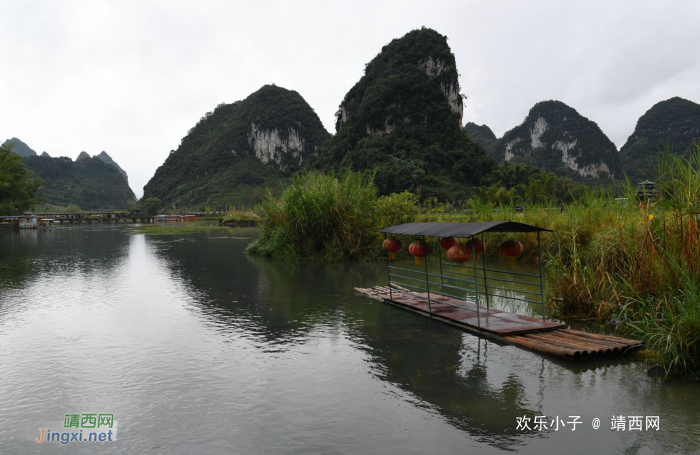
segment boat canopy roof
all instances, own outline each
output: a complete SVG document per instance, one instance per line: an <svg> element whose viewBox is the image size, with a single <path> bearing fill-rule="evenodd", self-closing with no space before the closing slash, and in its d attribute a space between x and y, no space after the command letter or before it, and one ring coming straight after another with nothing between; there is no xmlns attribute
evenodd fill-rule
<svg viewBox="0 0 700 455"><path fill-rule="evenodd" d="M431 222L409 223L386 227L378 230L378 232L400 235L417 235L439 237L458 237L463 238L470 237L485 232L501 232L522 233L539 232L544 231L551 232L550 229L543 228L518 222L506 221L494 221L490 222Z"/></svg>

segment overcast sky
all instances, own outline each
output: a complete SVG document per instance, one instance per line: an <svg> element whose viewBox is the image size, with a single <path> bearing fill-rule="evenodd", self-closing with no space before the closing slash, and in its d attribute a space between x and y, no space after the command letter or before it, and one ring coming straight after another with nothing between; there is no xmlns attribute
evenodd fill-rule
<svg viewBox="0 0 700 455"><path fill-rule="evenodd" d="M457 62L462 92L467 95L464 120L488 125L498 137L520 123L537 101L559 99L597 123L619 148L631 134L638 118L655 103L676 95L700 103L700 2L694 1L438 1L266 1L44 0L1 0L0 53L4 66L0 72L0 141L17 136L37 152L74 158L83 150L93 155L106 150L128 174L131 187L140 198L143 186L201 116L221 102L233 103L269 83L298 91L314 109L328 130L334 133L334 115L344 95L363 74L364 67L388 42L424 25L446 35Z"/></svg>

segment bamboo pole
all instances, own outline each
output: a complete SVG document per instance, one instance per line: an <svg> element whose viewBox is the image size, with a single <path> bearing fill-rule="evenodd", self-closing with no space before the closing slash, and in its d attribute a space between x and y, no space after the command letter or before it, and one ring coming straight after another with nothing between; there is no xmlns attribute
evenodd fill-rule
<svg viewBox="0 0 700 455"><path fill-rule="evenodd" d="M612 354L612 347L607 346L596 343L591 343L580 340L571 339L553 334L530 334L535 336L536 338L559 344L563 346L568 346L577 347L584 350L589 351L589 353L597 353L597 355Z"/></svg>
<svg viewBox="0 0 700 455"><path fill-rule="evenodd" d="M631 346L625 342L618 342L610 341L603 339L598 339L586 337L582 337L571 333L567 333L562 331L561 335L571 338L586 341L591 341L615 348L619 350Z"/></svg>
<svg viewBox="0 0 700 455"><path fill-rule="evenodd" d="M510 336L502 338L508 343L521 346L533 350L556 355L561 357L579 359L585 356L578 350L574 350L550 345L530 339L526 339L521 336Z"/></svg>
<svg viewBox="0 0 700 455"><path fill-rule="evenodd" d="M545 343L581 351L582 355L586 353L592 358L597 357L600 353L601 355L604 353L603 351L599 352L597 346L593 345L580 344L563 341L559 339L551 339L553 338L539 336L538 334L531 334L524 334L523 336L529 339L534 339L539 341Z"/></svg>
<svg viewBox="0 0 700 455"><path fill-rule="evenodd" d="M606 351L610 351L614 354L618 354L622 346L601 340L594 341L600 346L606 348ZM556 335L561 338L570 340L573 342L586 342L586 339L569 334L565 333L556 333L561 331L555 331ZM591 340L589 338L589 343Z"/></svg>
<svg viewBox="0 0 700 455"><path fill-rule="evenodd" d="M576 335L588 337L598 339L602 339L615 342L625 342L634 345L638 345L643 344L638 340L629 339L613 336L609 336L573 330L571 329L562 329L563 332L568 333L572 333Z"/></svg>

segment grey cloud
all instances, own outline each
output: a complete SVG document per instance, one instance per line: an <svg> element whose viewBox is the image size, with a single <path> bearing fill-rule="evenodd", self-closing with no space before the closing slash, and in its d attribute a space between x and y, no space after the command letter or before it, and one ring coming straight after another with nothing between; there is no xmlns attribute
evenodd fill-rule
<svg viewBox="0 0 700 455"><path fill-rule="evenodd" d="M464 92L469 96L464 120L488 124L498 136L521 122L532 105L541 100L560 99L595 121L619 146L631 133L637 118L656 102L677 95L700 103L700 88L694 79L700 60L700 29L696 25L700 4L693 2L622 1L618 2L579 1L477 2L451 1L324 2L136 1L117 2L98 0L92 2L11 0L3 2L3 26L0 30L0 52L6 65L0 77L0 94L5 109L0 109L0 137L18 137L35 149L75 158L82 149L92 154L105 150L126 170L136 195L196 120L220 103L237 101L270 82L298 91L314 108L328 130L333 132L334 114L346 91L361 77L364 66L387 42L423 25L447 35L456 58Z"/></svg>

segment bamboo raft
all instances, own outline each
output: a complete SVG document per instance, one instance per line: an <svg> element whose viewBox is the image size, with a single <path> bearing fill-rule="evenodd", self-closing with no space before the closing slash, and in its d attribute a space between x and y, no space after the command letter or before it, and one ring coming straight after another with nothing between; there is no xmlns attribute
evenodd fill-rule
<svg viewBox="0 0 700 455"><path fill-rule="evenodd" d="M456 326L474 334L527 349L569 359L582 360L622 355L644 347L638 340L602 335L567 329L565 324L557 322L547 322L527 316L510 313L501 310L479 307L480 312L476 313L476 303L433 295L429 299L427 293L417 293L392 283L390 288L386 286L375 286L371 288L354 288L355 293Z"/></svg>

